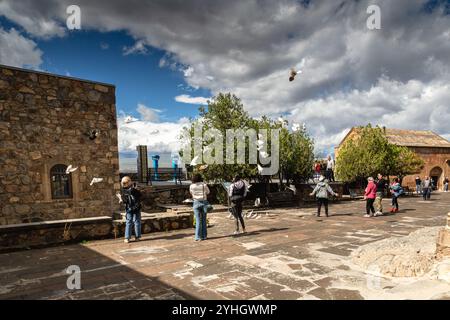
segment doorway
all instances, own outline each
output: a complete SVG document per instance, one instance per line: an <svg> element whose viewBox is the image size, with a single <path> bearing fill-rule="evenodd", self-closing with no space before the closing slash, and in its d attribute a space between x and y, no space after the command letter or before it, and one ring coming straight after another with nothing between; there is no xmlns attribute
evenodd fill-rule
<svg viewBox="0 0 450 320"><path fill-rule="evenodd" d="M430 173L430 178L433 180L435 188L434 186L435 191L436 190L441 190L443 186L442 183L443 179L442 174L443 176L443 172L442 168L438 167L436 167L432 169Z"/></svg>

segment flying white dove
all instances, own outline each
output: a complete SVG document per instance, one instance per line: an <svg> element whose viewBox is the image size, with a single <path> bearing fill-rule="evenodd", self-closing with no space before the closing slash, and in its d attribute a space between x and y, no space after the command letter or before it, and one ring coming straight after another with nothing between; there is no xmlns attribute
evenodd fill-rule
<svg viewBox="0 0 450 320"><path fill-rule="evenodd" d="M190 163L191 166L194 166L198 164L199 156L195 156Z"/></svg>
<svg viewBox="0 0 450 320"><path fill-rule="evenodd" d="M296 123L293 123L292 127L292 131L295 132L299 131L300 129L300 124Z"/></svg>
<svg viewBox="0 0 450 320"><path fill-rule="evenodd" d="M73 166L71 165L69 165L66 170L66 174L69 174L77 170L78 168L79 167L73 168Z"/></svg>
<svg viewBox="0 0 450 320"><path fill-rule="evenodd" d="M96 183L99 183L103 181L103 178L95 178L95 177L91 180L90 185L91 186Z"/></svg>
<svg viewBox="0 0 450 320"><path fill-rule="evenodd" d="M131 116L127 116L124 121L126 124L133 122L133 118Z"/></svg>
<svg viewBox="0 0 450 320"><path fill-rule="evenodd" d="M260 151L260 154L261 158L266 159L269 157L268 153L264 151Z"/></svg>
<svg viewBox="0 0 450 320"><path fill-rule="evenodd" d="M261 174L263 171L263 167L262 166L258 164L258 166L257 164L259 174Z"/></svg>

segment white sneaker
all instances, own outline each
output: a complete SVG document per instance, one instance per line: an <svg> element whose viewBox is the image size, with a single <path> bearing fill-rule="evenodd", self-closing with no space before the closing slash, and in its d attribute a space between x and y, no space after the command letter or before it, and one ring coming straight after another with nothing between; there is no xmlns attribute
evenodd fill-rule
<svg viewBox="0 0 450 320"><path fill-rule="evenodd" d="M378 213L377 211L374 215L375 217L379 216L383 216L383 213L378 211Z"/></svg>
<svg viewBox="0 0 450 320"><path fill-rule="evenodd" d="M364 217L366 218L370 218L371 216L367 214L365 214Z"/></svg>
<svg viewBox="0 0 450 320"><path fill-rule="evenodd" d="M124 243L129 243L131 241L128 239L124 239Z"/></svg>
<svg viewBox="0 0 450 320"><path fill-rule="evenodd" d="M238 235L239 233L239 231L236 231L232 234L234 235Z"/></svg>

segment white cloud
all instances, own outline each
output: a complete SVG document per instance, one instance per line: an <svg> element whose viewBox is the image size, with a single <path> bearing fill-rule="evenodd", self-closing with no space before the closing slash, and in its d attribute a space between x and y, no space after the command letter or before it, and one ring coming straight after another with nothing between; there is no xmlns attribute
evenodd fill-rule
<svg viewBox="0 0 450 320"><path fill-rule="evenodd" d="M145 44L143 40L138 40L133 46L129 47L125 46L124 48L123 46L123 55L128 56L126 55L135 54L140 54L145 55L148 53L148 49Z"/></svg>
<svg viewBox="0 0 450 320"><path fill-rule="evenodd" d="M34 36L46 39L56 36L65 36L65 25L61 22L68 18L65 16L67 5L57 1L51 3L52 7L52 10L35 10L35 5L40 5L35 1L31 1L0 1L0 14L6 17L17 24L21 26L30 34ZM60 19L55 20L55 16Z"/></svg>
<svg viewBox="0 0 450 320"><path fill-rule="evenodd" d="M166 152L177 152L180 148L178 138L184 125L186 125L188 120L183 118L176 122L164 122L142 121L136 121L128 123L125 123L125 117L122 116L118 118L118 128L119 150L121 152L134 152L137 145L147 145L149 151Z"/></svg>
<svg viewBox="0 0 450 320"><path fill-rule="evenodd" d="M180 95L175 97L175 100L178 102L189 104L206 105L207 105L207 101L211 99L212 98L198 97L192 97L189 95Z"/></svg>
<svg viewBox="0 0 450 320"><path fill-rule="evenodd" d="M276 118L282 113L301 123L305 122L316 141L318 148L326 149L339 140L343 133L351 127L369 122L384 124L391 127L418 129L431 129L442 135L450 136L448 123L450 70L450 48L449 15L442 15L445 3L441 1L436 9L427 13L423 9L428 0L411 0L311 1L283 0L213 1L191 0L188 6L181 6L177 1L157 0L144 7L139 0L119 1L96 1L78 0L83 14L83 27L104 31L126 30L134 39L142 39L143 43L169 52L160 62L160 66L180 71L189 86L209 89L214 94L223 91L230 91L240 97L247 111L254 116L268 114ZM1 14L20 24L29 32L38 36L50 33L41 27L43 21L55 21L53 26L62 21L61 8L70 4L69 0L16 1L2 0L0 8ZM378 4L382 12L382 29L377 32L366 29L367 10L368 4ZM288 81L289 69L302 61L306 61L301 73L292 83ZM58 28L53 28L54 36L59 34Z"/></svg>
<svg viewBox="0 0 450 320"><path fill-rule="evenodd" d="M143 104L138 104L137 111L141 116L141 119L145 121L156 122L160 121L159 120L159 113L161 113L161 110L147 107Z"/></svg>
<svg viewBox="0 0 450 320"><path fill-rule="evenodd" d="M0 27L0 64L3 64L18 67L26 67L39 68L42 62L42 51L37 46L35 42L22 36L18 31L13 28L8 31L5 30Z"/></svg>

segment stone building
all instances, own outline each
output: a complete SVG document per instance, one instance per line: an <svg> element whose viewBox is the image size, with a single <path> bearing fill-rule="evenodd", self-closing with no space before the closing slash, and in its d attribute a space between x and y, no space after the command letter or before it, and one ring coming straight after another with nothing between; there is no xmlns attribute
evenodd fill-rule
<svg viewBox="0 0 450 320"><path fill-rule="evenodd" d="M424 167L421 172L414 175L408 176L403 179L403 184L408 187L415 188L415 177L420 176L422 180L426 176L431 177L435 182L438 189L442 190L445 177L450 177L450 142L442 137L431 131L404 130L383 128L387 138L390 143L407 147L421 157L425 163ZM335 150L336 157L338 158L339 150L346 140L354 138L358 133L358 128L352 128L347 135Z"/></svg>
<svg viewBox="0 0 450 320"><path fill-rule="evenodd" d="M112 216L117 204L113 199L115 193L119 188L119 173L115 95L115 87L111 85L0 65L0 225L6 225L54 220L85 218L103 216ZM65 169L70 165L79 168L74 172L67 174ZM95 177L104 178L102 182L90 185L91 180Z"/></svg>

